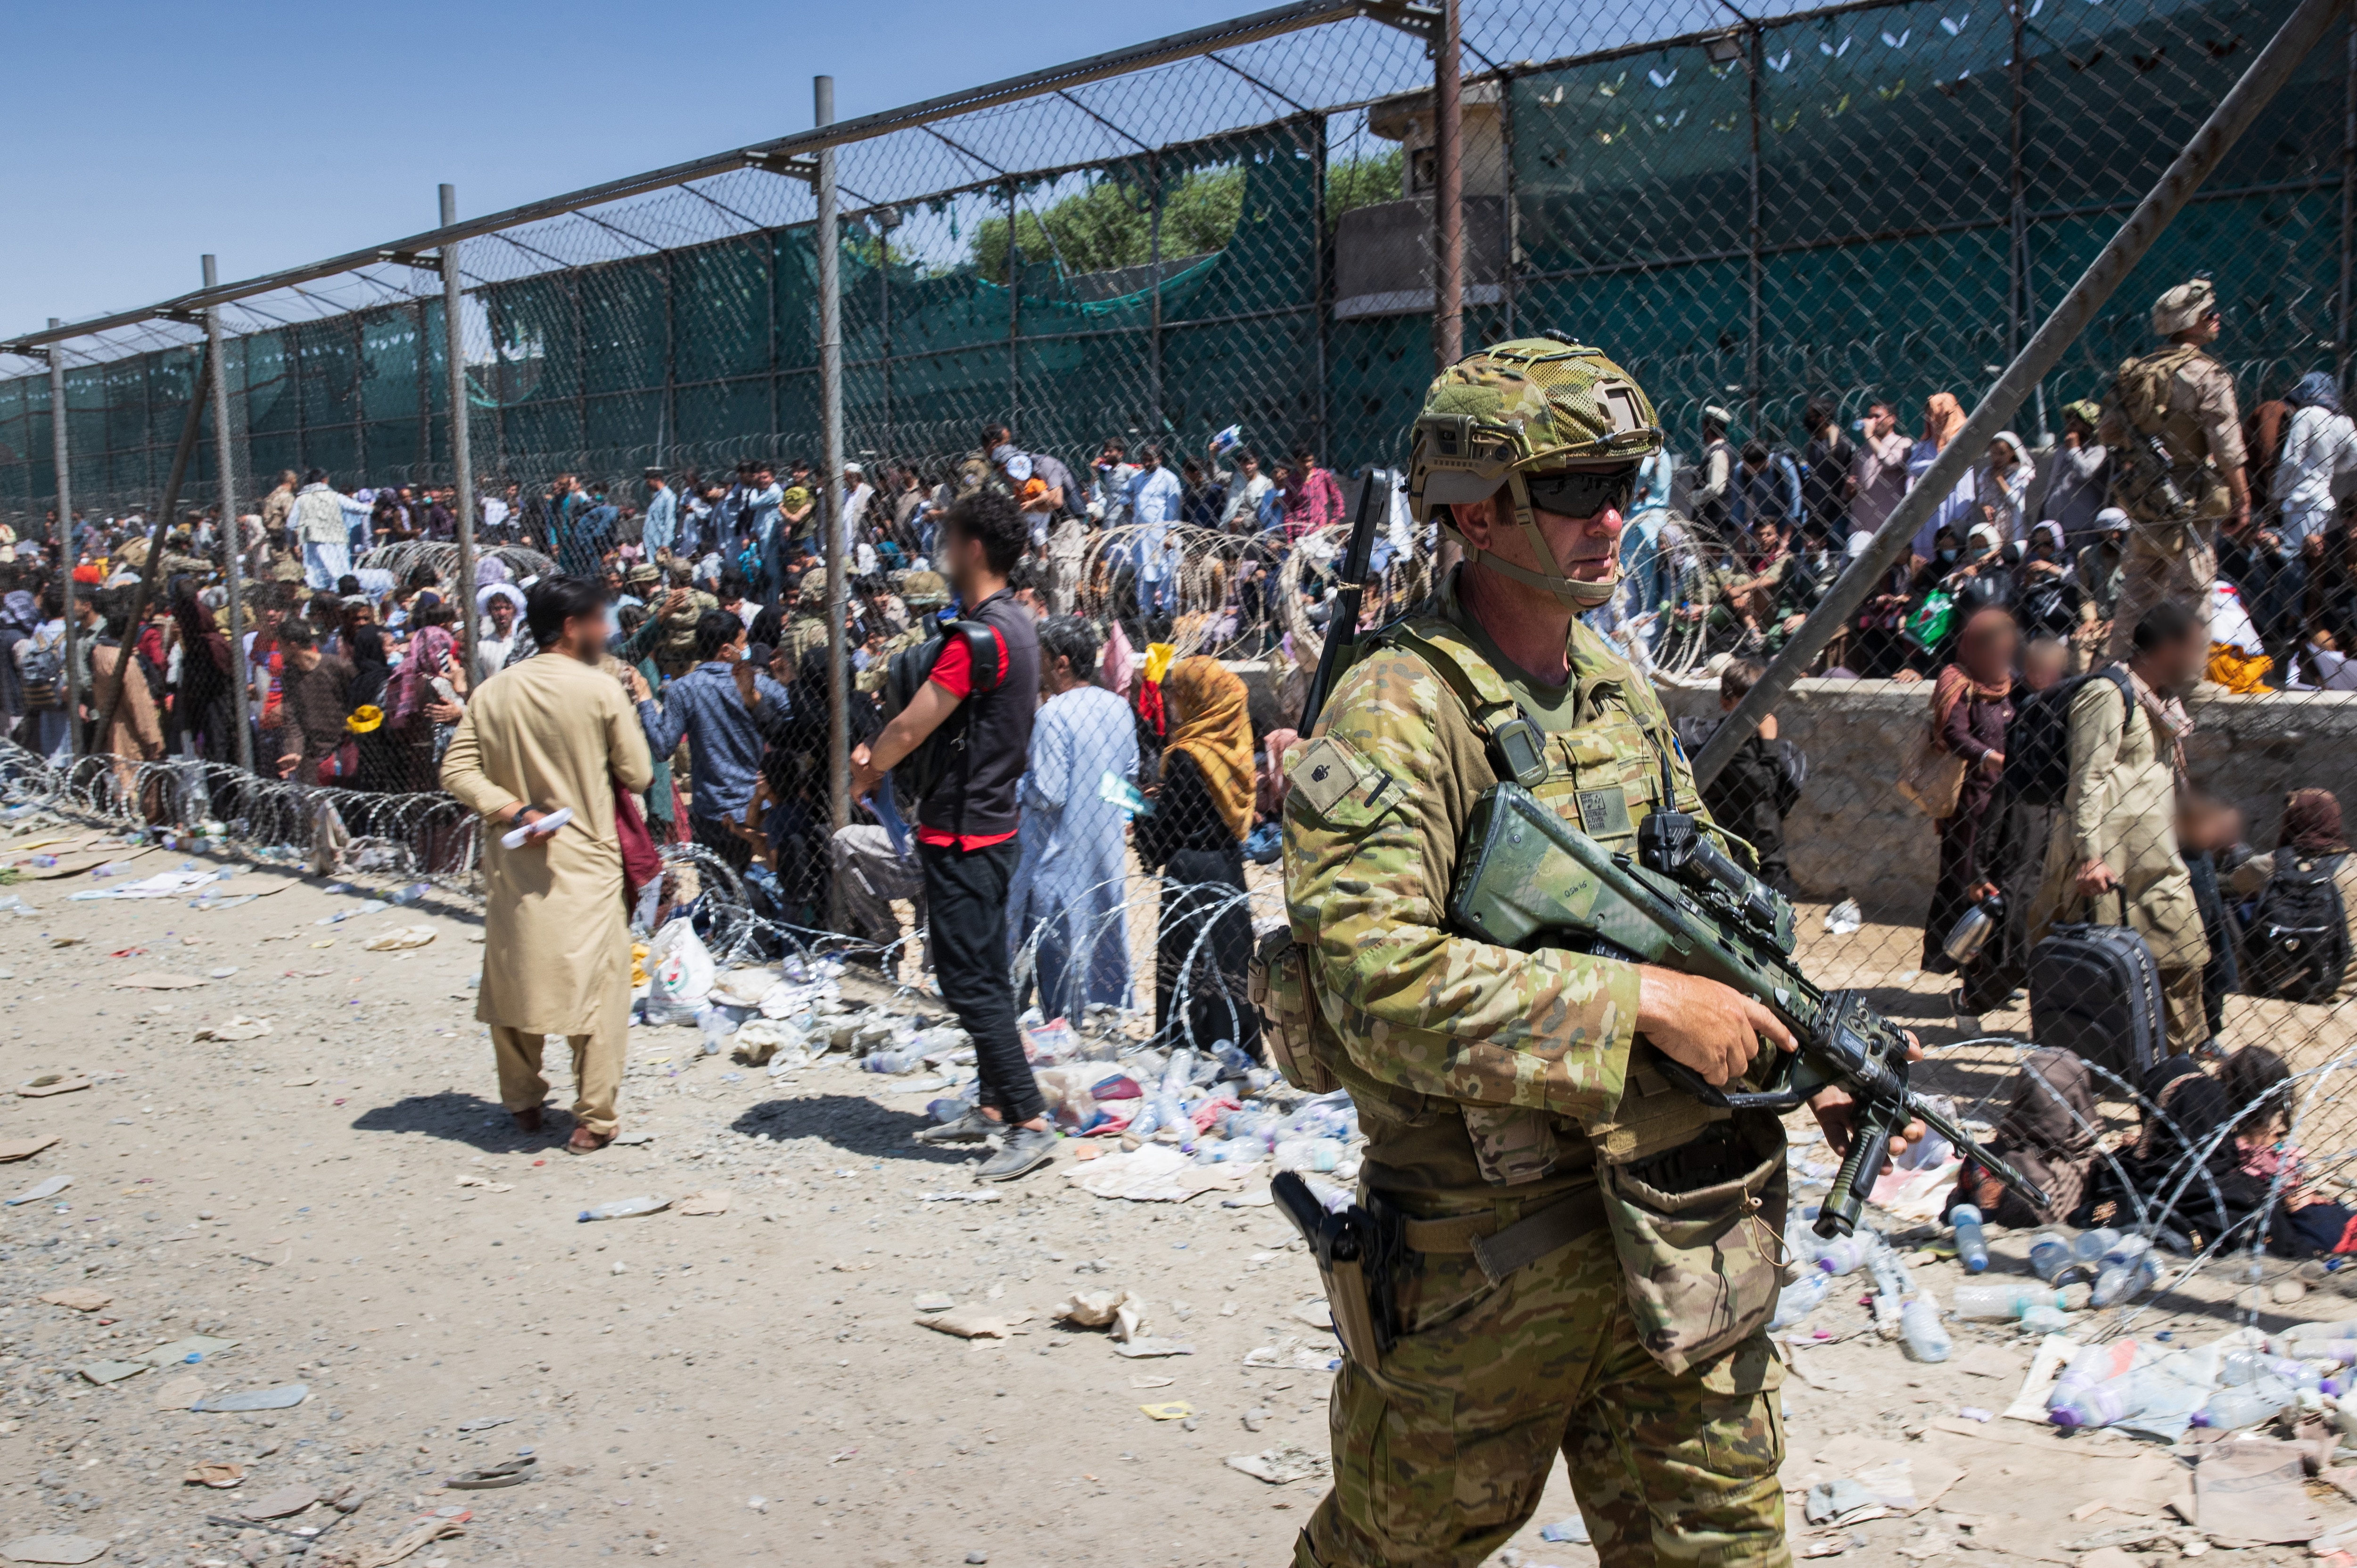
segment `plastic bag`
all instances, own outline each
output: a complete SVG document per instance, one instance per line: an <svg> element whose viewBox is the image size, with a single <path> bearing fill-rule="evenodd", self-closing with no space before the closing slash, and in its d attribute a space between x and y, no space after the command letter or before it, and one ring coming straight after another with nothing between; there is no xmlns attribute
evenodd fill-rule
<svg viewBox="0 0 2357 1568"><path fill-rule="evenodd" d="M693 1024L697 1011L712 992L716 978L716 963L689 920L683 917L668 921L651 940L646 965L651 981L644 1015L650 1024Z"/></svg>

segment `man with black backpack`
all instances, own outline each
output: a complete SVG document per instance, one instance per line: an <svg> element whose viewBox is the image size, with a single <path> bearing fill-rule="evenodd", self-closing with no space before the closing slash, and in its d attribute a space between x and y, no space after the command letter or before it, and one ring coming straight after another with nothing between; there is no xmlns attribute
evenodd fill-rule
<svg viewBox="0 0 2357 1568"><path fill-rule="evenodd" d="M2188 1055L2209 1037L2201 983L2210 954L2190 874L2176 840L2176 803L2184 780L2183 740L2193 726L2178 695L2197 679L2208 655L2207 625L2175 599L2165 599L2147 609L2131 634L2135 651L2127 662L2052 688L2020 708L2009 735L2004 785L2032 803L2051 797L2060 773L2061 816L2051 840L2029 935L2034 944L2048 937L2126 929L2140 939L2150 958L2135 961L2158 987L2169 1050ZM2072 1000L2041 993L2041 956L2033 950L2029 980L2034 1020L2044 1004ZM2139 1035L2162 1026L2140 1002L2132 1009Z"/></svg>
<svg viewBox="0 0 2357 1568"><path fill-rule="evenodd" d="M974 1041L982 1090L979 1108L917 1136L931 1144L978 1143L1004 1132L1005 1143L978 1172L984 1180L1013 1180L1050 1160L1057 1142L1017 1031L1009 972L1006 915L1010 882L1019 856L1017 786L1025 769L1039 687L1036 618L1014 599L1006 577L1028 545L1028 524L1011 496L985 488L953 501L944 516L938 556L964 614L937 639L899 656L887 697L897 710L872 746L854 749L852 793L867 799L888 770L906 765L920 796L916 835L927 900L928 951L944 999ZM902 679L919 668L922 682Z"/></svg>

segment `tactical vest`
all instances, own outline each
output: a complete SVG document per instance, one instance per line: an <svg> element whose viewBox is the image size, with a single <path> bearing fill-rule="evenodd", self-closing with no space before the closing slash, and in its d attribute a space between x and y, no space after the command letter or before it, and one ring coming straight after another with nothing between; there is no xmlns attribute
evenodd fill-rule
<svg viewBox="0 0 2357 1568"><path fill-rule="evenodd" d="M1315 929L1287 926L1263 937L1251 967L1251 995L1264 1014L1264 1039L1272 1061L1295 1086L1318 1093L1348 1088L1370 1138L1370 1176L1380 1187L1386 1165L1411 1162L1431 1185L1446 1186L1449 1121L1460 1120L1471 1150L1465 1183L1517 1187L1579 1180L1597 1161L1626 1165L1682 1146L1730 1114L1680 1091L1651 1066L1652 1048L1641 1041L1633 1052L1623 1098L1609 1120L1588 1125L1539 1110L1471 1105L1437 1099L1372 1078L1356 1066L1327 1016L1308 962ZM1359 646L1412 651L1446 684L1487 748L1491 777L1456 781L1470 794L1512 779L1608 848L1635 850L1637 825L1662 799L1664 760L1677 756L1667 716L1633 669L1578 677L1594 720L1568 731L1544 732L1524 714L1510 689L1460 628L1440 616L1418 616L1394 624ZM1308 782L1297 761L1314 772L1316 739L1286 761L1296 789ZM1670 769L1691 811L1702 810L1681 762ZM1394 1149L1415 1152L1412 1162L1386 1160Z"/></svg>
<svg viewBox="0 0 2357 1568"><path fill-rule="evenodd" d="M2194 409L2174 407L2179 373L2205 355L2195 346L2179 344L2151 355L2124 360L2116 371L2109 402L2137 437L2158 436L2169 459L2167 474L2185 505L2180 510L2170 506L2159 463L2147 447L2115 446L2109 500L2147 529L2226 518L2232 511L2232 497L2209 457L2205 435Z"/></svg>

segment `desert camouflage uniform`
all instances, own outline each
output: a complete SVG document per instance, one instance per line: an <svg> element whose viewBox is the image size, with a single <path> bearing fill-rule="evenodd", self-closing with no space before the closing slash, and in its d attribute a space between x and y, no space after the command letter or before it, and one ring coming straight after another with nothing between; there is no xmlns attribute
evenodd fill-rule
<svg viewBox="0 0 2357 1568"><path fill-rule="evenodd" d="M2233 513L2233 499L2222 476L2245 467L2246 457L2232 373L2200 349L2172 343L2149 358L2178 360L2159 432L2175 462L2175 476L2192 504L2193 519L2186 522L2153 522L2139 515L2132 494L2134 467L2115 450L2111 504L2125 507L2135 519L2121 571L2107 652L2113 660L2124 660L2132 653L2134 628L2148 609L2163 599L2175 599L2206 625L2211 617L2218 524ZM2215 299L2208 283L2200 281L2169 289L2154 306L2154 328L2165 336L2198 323ZM2098 427L2098 438L2115 449L2127 445L2129 426L2115 399L2106 398Z"/></svg>
<svg viewBox="0 0 2357 1568"><path fill-rule="evenodd" d="M1370 1139L1361 1184L1417 1221L1486 1216L1499 1228L1596 1185L1598 1158L1617 1159L1633 1136L1655 1149L1684 1144L1715 1116L1631 1061L1639 983L1634 965L1564 950L1509 951L1457 934L1445 913L1472 807L1498 775L1462 689L1464 670L1478 668L1493 719L1499 686L1545 733L1549 779L1534 792L1610 847L1627 847L1661 793L1663 752L1685 809L1702 811L1656 695L1589 628L1574 622L1566 686L1541 687L1516 673L1456 600L1453 575L1428 609L1375 641L1339 682L1309 742L1287 758L1285 869L1289 921L1308 953L1309 983L1341 1047L1332 1072L1350 1090ZM1402 1333L1378 1367L1346 1359L1330 1398L1335 1483L1296 1544L1296 1568L1474 1568L1530 1520L1558 1448L1605 1565L1786 1563L1778 1361L1762 1328L1674 1374L1648 1348L1613 1231L1598 1225L1492 1284L1467 1252L1414 1252L1394 1286ZM1725 1262L1773 1297L1773 1265L1747 1240ZM1458 654L1454 683L1433 649Z"/></svg>
<svg viewBox="0 0 2357 1568"><path fill-rule="evenodd" d="M803 656L813 649L823 650L828 643L828 625L826 616L826 585L823 575L815 573L806 576L799 591L795 607L784 629L779 648L786 654L789 673L799 672Z"/></svg>

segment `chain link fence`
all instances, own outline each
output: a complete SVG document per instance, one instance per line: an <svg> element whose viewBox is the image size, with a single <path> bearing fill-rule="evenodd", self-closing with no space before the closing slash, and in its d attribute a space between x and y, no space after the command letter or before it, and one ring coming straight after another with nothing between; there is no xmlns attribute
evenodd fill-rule
<svg viewBox="0 0 2357 1568"><path fill-rule="evenodd" d="M864 465L853 568L851 742L876 733L888 655L923 618L909 570L938 551L941 508L975 482L1024 485L986 450L1000 438L1071 476L1062 499L1035 501L1031 575L1077 690L1055 693L1040 721L1091 760L1049 789L1037 753L1025 803L1049 833L1093 833L1085 872L1011 895L1013 975L1028 1001L1160 1047L1252 1043L1242 968L1254 929L1283 916L1264 741L1296 714L1362 473L1398 470L1434 359L1434 94L1423 40L1366 15L1331 19L849 139L840 146L844 449ZM2007 443L1853 625L1709 798L1798 904L1805 964L1923 1034L1929 1081L2025 1149L2041 1079L2013 1073L2032 1036L2027 926L2088 913L2072 813L2107 790L2160 790L2109 832L2169 992L2157 1056L2270 1048L2297 1078L2198 1119L2136 1060L2111 1055L2064 1118L2118 1136L2079 1219L2132 1217L2197 1176L2218 1206L2176 1225L2190 1251L2250 1244L2254 1221L2351 1199L2357 1123L2335 1077L2350 1047L2345 984L2295 1001L2235 964L2284 907L2238 845L2321 845L2285 828L2285 796L2356 769L2357 542L2330 494L2280 499L2258 461L2346 440L2281 401L2306 376L2349 379L2357 38L2336 24L2026 403ZM1960 424L2293 9L2268 3L1919 0L1746 17L1706 5L1468 8L1462 124L1465 343L1556 329L1610 351L1653 397L1674 455L1631 518L1631 592L1598 623L1659 684L1688 750L1829 585L1859 510L1857 450L1897 440L1890 486L1937 456L1945 408ZM819 515L737 468L820 458L820 318L812 188L791 157L467 238L463 369L485 542L543 551L568 566L630 565L654 467L684 497L680 547L762 600L795 584ZM1986 763L2035 685L2101 664L2129 557L2096 520L2071 405L2104 397L2121 360L2151 350L2150 302L2192 276L2212 279L2224 326L2215 349L2250 424L2259 529L2228 541L2208 687L2184 714L2124 703L2121 731L2147 736L2134 779L2095 767L2035 822L2001 800ZM242 510L282 471L321 467L344 490L452 483L440 279L392 251L348 271L222 304ZM844 839L828 819L823 604L787 593L766 627L801 718L734 842L678 847L725 888L727 952L847 947L921 984L922 892L865 812ZM201 325L158 317L61 340L75 506L94 522L156 503L195 381ZM0 514L34 537L55 484L48 379L0 351ZM9 753L17 796L135 822L189 795L184 770L59 769ZM473 834L413 780L382 803L325 801L404 850L403 871L464 879ZM1435 537L1390 501L1363 621L1379 625L1436 587ZM1244 809L1208 759L1172 769L1174 738L1214 707L1244 768ZM425 514L396 498L367 566L450 576L437 551L399 540ZM2001 676L1957 691L1976 606L2010 612ZM1949 930L1991 888L2015 922L1957 975ZM242 840L299 842L307 792L273 785ZM1894 786L1943 752L1965 773L1932 815ZM202 506L219 485L208 437L184 497ZM1900 1213L1937 1207L1921 1176L1889 1197ZM1138 789L1187 801L1151 827Z"/></svg>

